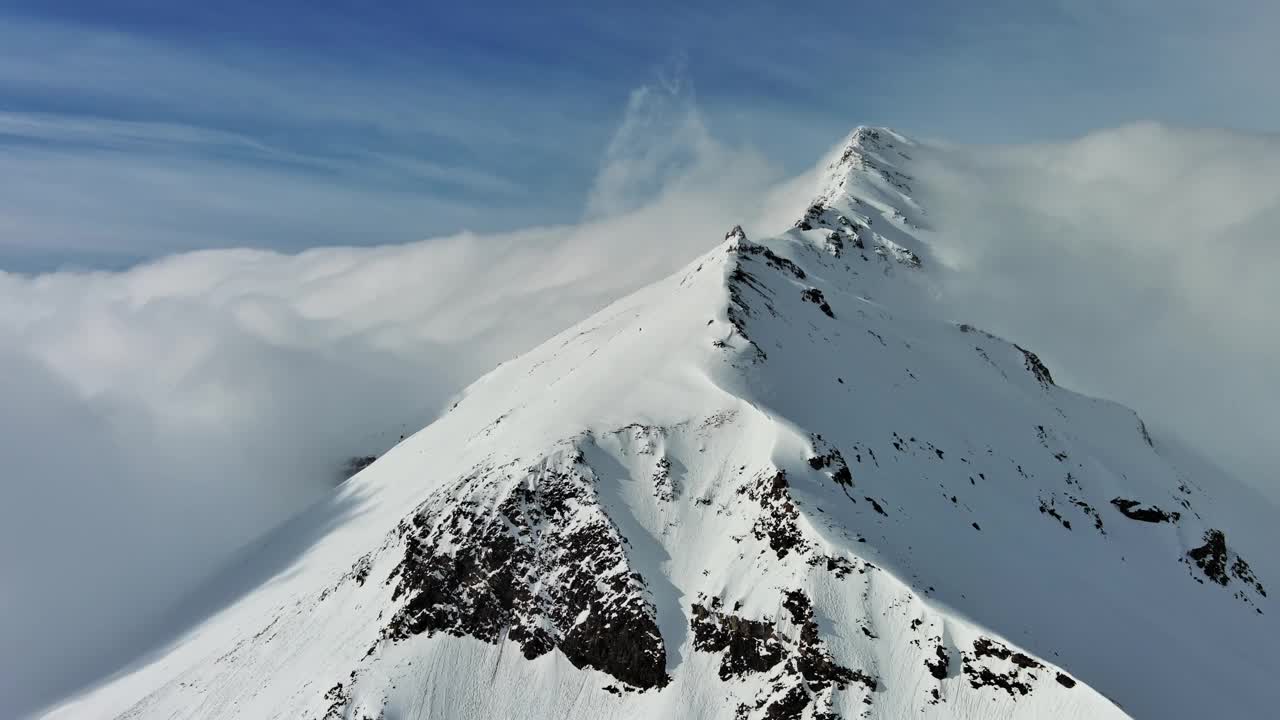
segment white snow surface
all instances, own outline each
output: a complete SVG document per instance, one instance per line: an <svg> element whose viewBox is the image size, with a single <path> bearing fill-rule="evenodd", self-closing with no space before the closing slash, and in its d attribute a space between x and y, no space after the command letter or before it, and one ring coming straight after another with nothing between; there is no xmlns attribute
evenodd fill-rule
<svg viewBox="0 0 1280 720"><path fill-rule="evenodd" d="M1280 609L1264 593L1278 578L1275 526L1251 510L1248 493L1214 469L1150 436L1132 410L1061 389L1028 350L964 324L933 298L927 211L911 198L910 140L884 128L858 128L832 161L796 227L771 238L749 238L739 231L674 275L626 297L470 385L449 413L404 441L315 506L264 539L192 600L212 611L207 621L114 679L48 712L50 718L701 718L1109 718L1272 717L1280 700L1275 682ZM550 607L580 590L593 601L520 619L563 639L615 601L650 619L661 635L663 680L645 688L555 648L529 659L505 628L495 639L447 629L389 632L418 590L398 590L415 555L409 540L421 530L439 557L462 557L482 537L510 537L540 553L536 573L521 578L534 602ZM768 668L724 675L727 651L699 647L696 618L707 612L767 626L782 659ZM498 510L513 496L556 491L565 476L588 489L524 527ZM564 540L586 529L620 548L585 591ZM817 656L870 680L815 682L802 665ZM1212 548L1215 529L1226 540L1221 569L1197 567L1195 548ZM1162 513L1164 521L1134 519L1114 499ZM796 596L809 603L816 641L789 602Z"/></svg>

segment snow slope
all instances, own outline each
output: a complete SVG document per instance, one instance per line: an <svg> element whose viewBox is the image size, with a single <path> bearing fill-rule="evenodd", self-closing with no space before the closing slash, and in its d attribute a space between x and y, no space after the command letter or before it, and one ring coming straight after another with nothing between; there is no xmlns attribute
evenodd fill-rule
<svg viewBox="0 0 1280 720"><path fill-rule="evenodd" d="M883 128L859 128L835 157L795 227L773 238L750 238L734 227L720 245L677 273L620 301L474 383L446 416L408 439L255 548L197 599L219 608L208 621L128 673L49 713L50 717L438 718L1267 717L1276 714L1276 610L1265 589L1280 571L1270 553L1277 535L1230 480L1152 438L1132 410L1065 391L1033 352L952 319L931 292L928 216L911 198L911 141Z"/></svg>

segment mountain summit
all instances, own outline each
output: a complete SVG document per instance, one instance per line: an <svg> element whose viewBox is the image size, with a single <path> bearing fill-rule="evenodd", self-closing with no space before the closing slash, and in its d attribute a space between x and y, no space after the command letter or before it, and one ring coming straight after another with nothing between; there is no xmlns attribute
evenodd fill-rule
<svg viewBox="0 0 1280 720"><path fill-rule="evenodd" d="M674 275L617 302L472 384L449 412L346 482L334 496L269 537L225 583L286 549L305 548L288 564L138 669L54 712L71 716L375 719L422 718L949 718L1266 717L1277 713L1273 676L1280 667L1266 639L1280 636L1268 587L1274 567L1228 481L1155 440L1132 410L1062 389L1036 353L952 318L931 292L927 213L912 198L912 141L886 128L858 128L825 168L813 200L785 233L759 239L734 226L722 243Z"/></svg>

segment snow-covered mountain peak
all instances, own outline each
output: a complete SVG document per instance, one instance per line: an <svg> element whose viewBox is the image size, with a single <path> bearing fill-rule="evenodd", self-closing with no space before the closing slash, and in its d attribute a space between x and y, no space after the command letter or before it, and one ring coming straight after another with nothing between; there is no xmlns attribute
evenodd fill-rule
<svg viewBox="0 0 1280 720"><path fill-rule="evenodd" d="M880 180L909 198L911 191L911 178L905 166L911 162L910 150L915 146L914 141L888 128L860 126L852 131L843 145L828 160L817 199L829 203L838 202L844 193L856 196L867 188L860 181Z"/></svg>
<svg viewBox="0 0 1280 720"><path fill-rule="evenodd" d="M917 236L916 231L927 226L924 221L925 212L911 195L914 179L909 173L913 141L889 129L863 126L855 129L840 149L830 157L821 172L813 199L794 226L802 230L824 230L828 243L837 253L849 248L865 251L917 268L925 264L928 249Z"/></svg>
<svg viewBox="0 0 1280 720"><path fill-rule="evenodd" d="M1280 572L1255 528L1240 526L1224 477L1180 464L1129 409L1063 390L1034 352L953 320L919 285L929 271L927 248L914 235L924 211L910 198L910 141L884 128L859 128L831 162L816 199L796 226L774 237L748 237L740 226L678 273L617 302L474 383L443 418L411 437L347 482L336 497L280 531L260 552L306 537L309 544L288 570L231 605L146 667L61 710L69 717L123 711L126 717L557 718L652 717L819 720L838 718L1203 717L1221 711L1228 696L1233 716L1263 717L1273 711L1274 654L1262 639L1280 634L1265 586Z"/></svg>

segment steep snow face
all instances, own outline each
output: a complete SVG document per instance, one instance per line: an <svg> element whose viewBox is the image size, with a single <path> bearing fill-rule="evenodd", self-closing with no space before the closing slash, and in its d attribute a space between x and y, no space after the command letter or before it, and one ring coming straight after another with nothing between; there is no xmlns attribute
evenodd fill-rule
<svg viewBox="0 0 1280 720"><path fill-rule="evenodd" d="M927 216L910 198L910 141L885 129L859 128L832 163L813 203L790 231L756 240L734 227L721 245L673 276L628 297L474 383L449 413L349 480L334 497L278 531L209 590L222 595L262 572L261 558L306 544L296 560L139 668L52 712L53 717L438 718L720 718L1265 717L1275 714L1275 609L1266 589L1276 575L1273 529L1249 524L1228 481L1204 468L1182 471L1131 410L1060 389L1035 353L953 320L930 298L928 249L917 236Z"/></svg>

